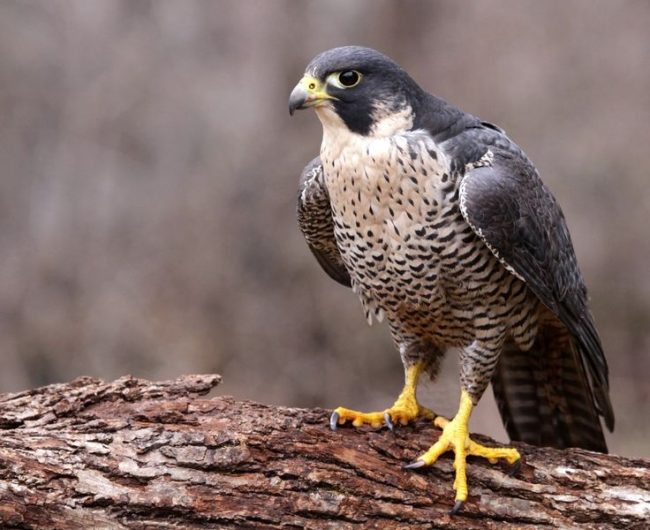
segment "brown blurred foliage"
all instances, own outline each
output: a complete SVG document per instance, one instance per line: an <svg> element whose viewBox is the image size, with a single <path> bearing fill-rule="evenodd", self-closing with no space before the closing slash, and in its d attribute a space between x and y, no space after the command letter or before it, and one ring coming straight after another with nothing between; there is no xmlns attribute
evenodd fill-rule
<svg viewBox="0 0 650 530"><path fill-rule="evenodd" d="M650 212L650 3L645 0L489 1L250 1L41 0L0 2L0 315L1 391L10 391L88 374L110 379L126 373L151 378L172 377L184 372L222 372L225 391L240 397L284 404L384 408L401 387L401 365L384 326L366 327L356 296L329 280L309 254L296 227L294 214L297 179L303 165L319 151L320 125L308 111L289 119L287 96L309 60L321 50L344 44L362 44L380 49L401 63L423 86L469 111L502 126L528 153L563 206L592 298L592 306L610 361L613 399L619 422L609 444L614 452L649 456L650 242L646 223ZM425 401L441 413L454 413L459 383L452 353L438 382L425 392ZM473 428L504 438L489 391L474 418Z"/></svg>

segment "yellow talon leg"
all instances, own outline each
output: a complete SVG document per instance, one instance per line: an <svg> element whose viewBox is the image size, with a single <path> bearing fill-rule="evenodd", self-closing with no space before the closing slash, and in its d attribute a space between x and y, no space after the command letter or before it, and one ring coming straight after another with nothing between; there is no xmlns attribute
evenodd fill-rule
<svg viewBox="0 0 650 530"><path fill-rule="evenodd" d="M470 455L486 458L491 463L495 463L500 459L506 460L510 465L514 464L520 460L520 453L514 448L493 448L484 446L473 441L469 438L468 424L473 405L469 394L463 389L461 396L459 409L455 417L450 421L441 417L436 417L434 421L435 425L443 429L438 441L433 444L431 448L406 467L412 469L430 465L436 462L440 455L450 450L454 451L455 455L454 461L455 477L453 487L456 492L456 504L450 513L457 513L467 499L468 493L466 470L466 457Z"/></svg>
<svg viewBox="0 0 650 530"><path fill-rule="evenodd" d="M419 362L406 368L405 384L402 391L393 405L383 411L365 413L341 407L335 409L330 419L330 426L335 431L338 424L343 424L350 421L356 428L362 425L369 425L373 427L378 427L385 423L392 431L394 422L404 425L421 417L429 419L435 418L435 414L427 408L418 404L416 397L416 389L419 377L424 368L424 363Z"/></svg>

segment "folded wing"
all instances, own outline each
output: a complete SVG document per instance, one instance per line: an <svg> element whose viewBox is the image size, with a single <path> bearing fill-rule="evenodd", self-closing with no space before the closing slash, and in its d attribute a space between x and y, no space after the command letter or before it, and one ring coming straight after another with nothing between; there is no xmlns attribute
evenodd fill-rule
<svg viewBox="0 0 650 530"><path fill-rule="evenodd" d="M550 345L561 342L551 335L565 332L555 326L542 330L544 337L536 347L547 358L557 357L556 361L542 363L539 369L549 372L536 377L550 383L551 392L555 392L560 401L570 404L563 407L555 406L557 429L566 423L578 424L578 417L571 421L560 416L570 414L577 415L581 409L592 409L595 418L603 416L607 427L612 431L614 424L614 416L609 398L608 368L599 337L587 305L587 291L578 266L570 237L562 211L549 190L545 187L532 163L519 150L495 149L488 164L468 170L463 178L460 189L461 208L463 215L476 233L507 268L520 277L566 330L571 340L561 352L549 351ZM516 355L506 349L503 361L495 376L495 392L502 402L509 394L511 401L516 392L507 392L509 378L504 375L510 361L526 362L526 354ZM601 434L602 443L590 443L586 438L582 446L607 451ZM512 425L513 432L517 432L511 412L504 419L504 423ZM500 403L501 412L515 407L515 402L509 407ZM553 406L553 396L547 396L548 403L543 406ZM530 363L521 372L537 369ZM572 409L570 403L572 398L578 401Z"/></svg>
<svg viewBox="0 0 650 530"><path fill-rule="evenodd" d="M306 166L301 174L297 210L298 225L305 238L310 249L321 266L329 276L346 287L351 287L351 281L350 276L343 262L334 234L334 227L328 193L324 183L323 167L318 156Z"/></svg>

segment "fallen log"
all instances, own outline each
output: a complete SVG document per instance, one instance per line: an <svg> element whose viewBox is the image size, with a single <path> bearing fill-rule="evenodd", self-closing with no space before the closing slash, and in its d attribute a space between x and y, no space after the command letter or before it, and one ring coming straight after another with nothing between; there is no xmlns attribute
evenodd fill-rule
<svg viewBox="0 0 650 530"><path fill-rule="evenodd" d="M336 432L329 431L327 411L266 406L222 396L204 397L221 380L219 375L193 375L159 383L126 376L110 383L84 376L71 382L0 396L0 529L182 529L279 528L346 529L366 528L399 529L459 528L647 528L650 511L650 462L577 450L558 450L515 444L525 457L518 476L509 477L507 466L473 459L469 466L470 497L461 514L451 517L447 512L453 504L451 457L444 457L433 467L417 473L401 468L431 444L441 432L427 422L397 428L394 434L387 430L341 428ZM497 443L477 434L476 438L486 444Z"/></svg>

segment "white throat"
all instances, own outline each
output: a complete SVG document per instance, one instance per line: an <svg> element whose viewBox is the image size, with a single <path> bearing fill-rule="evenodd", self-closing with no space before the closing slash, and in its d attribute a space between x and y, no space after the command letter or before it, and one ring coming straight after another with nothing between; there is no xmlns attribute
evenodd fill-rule
<svg viewBox="0 0 650 530"><path fill-rule="evenodd" d="M373 124L369 134L365 136L349 130L345 123L330 105L326 104L315 108L316 113L323 127L323 137L321 147L321 154L327 153L327 158L337 158L346 147L354 145L364 144L369 140L375 140L387 138L410 131L413 125L414 115L411 106L406 106L398 111L393 111L383 106L377 107L373 112Z"/></svg>
<svg viewBox="0 0 650 530"><path fill-rule="evenodd" d="M384 106L378 106L373 112L373 125L371 129L371 136L378 137L384 137L391 136L411 130L413 126L414 116L412 109L408 104L398 111L394 111Z"/></svg>

